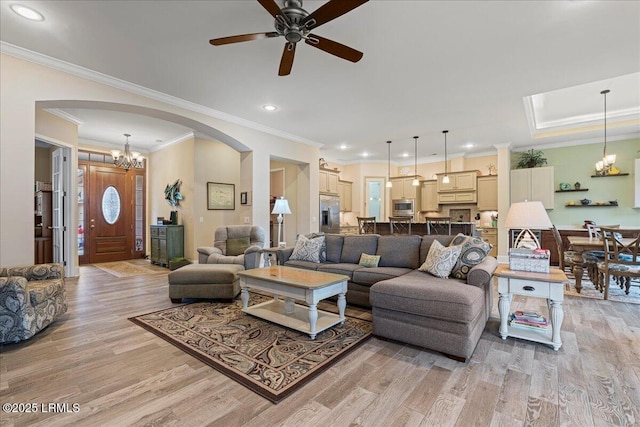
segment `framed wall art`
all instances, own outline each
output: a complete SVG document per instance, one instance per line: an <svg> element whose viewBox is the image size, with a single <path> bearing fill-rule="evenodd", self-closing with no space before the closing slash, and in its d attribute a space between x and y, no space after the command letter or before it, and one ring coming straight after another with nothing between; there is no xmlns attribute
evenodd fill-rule
<svg viewBox="0 0 640 427"><path fill-rule="evenodd" d="M240 201L241 205L251 205L251 192L249 191L247 192L241 192L240 195Z"/></svg>
<svg viewBox="0 0 640 427"><path fill-rule="evenodd" d="M235 185L231 184L211 182L207 182L207 210L235 210Z"/></svg>

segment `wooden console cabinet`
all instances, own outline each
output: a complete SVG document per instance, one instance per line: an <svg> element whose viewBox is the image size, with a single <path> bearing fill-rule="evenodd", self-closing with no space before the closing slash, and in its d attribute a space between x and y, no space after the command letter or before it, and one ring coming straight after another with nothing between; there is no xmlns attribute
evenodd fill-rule
<svg viewBox="0 0 640 427"><path fill-rule="evenodd" d="M151 263L168 267L170 259L184 256L184 227L181 225L150 225L151 237Z"/></svg>

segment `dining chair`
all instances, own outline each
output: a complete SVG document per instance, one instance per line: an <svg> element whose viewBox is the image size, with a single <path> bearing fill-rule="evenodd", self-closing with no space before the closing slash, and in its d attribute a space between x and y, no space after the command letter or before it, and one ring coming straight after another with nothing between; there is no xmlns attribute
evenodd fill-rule
<svg viewBox="0 0 640 427"><path fill-rule="evenodd" d="M609 286L611 277L619 279L620 288L624 288L626 294L629 294L631 282L631 278L640 278L640 230L636 229L625 229L601 227L604 241L604 260L597 263L598 273L598 278L601 292L604 292L604 300L608 299ZM622 236L631 236L626 238Z"/></svg>
<svg viewBox="0 0 640 427"><path fill-rule="evenodd" d="M390 216L389 219L390 227L390 231L391 235L402 235L400 234L410 235L411 231L412 217L410 216Z"/></svg>
<svg viewBox="0 0 640 427"><path fill-rule="evenodd" d="M553 234L553 238L556 242L556 247L558 251L558 261L560 265L560 270L564 271L565 267L569 268L573 272L573 267L579 265L583 267L588 266L588 264L585 264L581 254L575 251L568 250L568 251L564 249L564 245L562 242L562 236L560 236L560 230L559 232L555 225L551 229L551 233ZM569 290L571 285L567 282L567 290ZM595 260L591 260L593 265L595 267Z"/></svg>
<svg viewBox="0 0 640 427"><path fill-rule="evenodd" d="M451 235L451 217L428 217L425 219L427 227L427 235Z"/></svg>
<svg viewBox="0 0 640 427"><path fill-rule="evenodd" d="M357 217L358 225L358 234L377 234L376 217Z"/></svg>

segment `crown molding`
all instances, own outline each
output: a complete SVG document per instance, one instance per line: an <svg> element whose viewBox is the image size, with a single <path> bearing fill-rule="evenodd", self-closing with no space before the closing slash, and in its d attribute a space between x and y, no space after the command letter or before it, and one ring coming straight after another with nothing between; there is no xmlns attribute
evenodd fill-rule
<svg viewBox="0 0 640 427"><path fill-rule="evenodd" d="M0 52L9 55L73 75L113 87L125 91L193 112L201 114L245 127L288 140L319 148L324 144L301 137L229 114L198 104L129 82L83 67L13 45L0 40Z"/></svg>
<svg viewBox="0 0 640 427"><path fill-rule="evenodd" d="M83 123L83 121L76 117L62 110L55 108L48 108L44 110L48 112L51 114L56 116L77 126L81 126Z"/></svg>
<svg viewBox="0 0 640 427"><path fill-rule="evenodd" d="M168 147L190 139L194 139L195 137L200 135L193 132L187 132L187 133L164 142L160 146L155 146L148 151L152 152L156 152ZM208 140L211 138L207 136Z"/></svg>

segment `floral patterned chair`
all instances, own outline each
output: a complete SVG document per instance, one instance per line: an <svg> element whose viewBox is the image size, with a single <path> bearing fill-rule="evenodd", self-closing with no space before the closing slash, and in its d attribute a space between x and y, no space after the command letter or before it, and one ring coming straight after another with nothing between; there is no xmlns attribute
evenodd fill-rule
<svg viewBox="0 0 640 427"><path fill-rule="evenodd" d="M58 317L67 311L63 265L56 263L20 267L0 268L0 344L13 343L28 339L49 325Z"/></svg>

